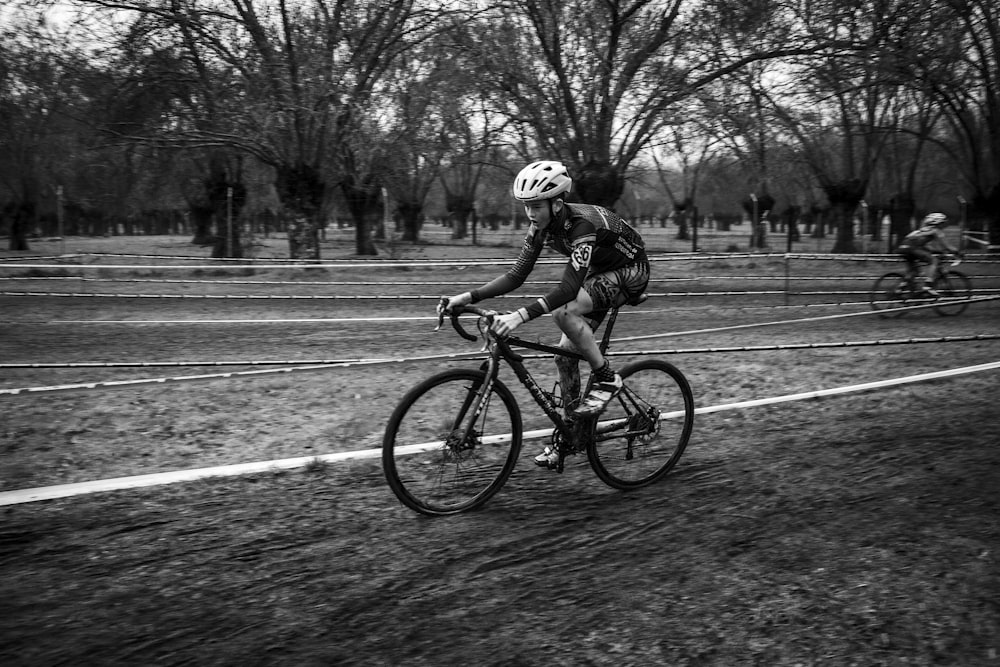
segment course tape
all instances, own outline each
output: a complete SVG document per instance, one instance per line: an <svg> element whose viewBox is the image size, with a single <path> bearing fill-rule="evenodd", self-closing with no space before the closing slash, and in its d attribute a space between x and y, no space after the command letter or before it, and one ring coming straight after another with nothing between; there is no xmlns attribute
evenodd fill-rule
<svg viewBox="0 0 1000 667"><path fill-rule="evenodd" d="M109 319L95 320L9 320L4 324L61 325L77 325L88 324L105 325L109 324L120 325L178 324L182 325L203 324L215 325L232 324L271 324L312 323L316 324L386 322L392 321L407 322L437 321L435 316L386 316L380 317L302 318L254 319L201 319L113 320ZM731 311L750 311L827 308L835 307L840 308L852 306L870 306L869 301L862 302L840 302L758 306L748 305L721 305L690 307L673 307L665 309L629 309L627 315L640 315L689 312L703 312L709 309Z"/></svg>
<svg viewBox="0 0 1000 667"><path fill-rule="evenodd" d="M424 285L468 285L468 281L444 280L426 281L418 280L396 281L328 281L286 280L219 280L152 278L97 278L60 275L62 276L0 276L0 280L9 281L72 281L84 283L137 283L182 284L247 285L292 286L401 286ZM729 280L738 281L787 281L796 282L819 281L859 281L872 282L872 277L867 275L859 276L838 275L834 276L790 276L716 275L663 278L650 278L649 283L668 283ZM525 281L522 285L552 285L552 280ZM988 275L969 275L970 280L982 280L996 277Z"/></svg>
<svg viewBox="0 0 1000 667"><path fill-rule="evenodd" d="M168 472L0 492L0 506L14 505L69 497L93 493L132 489L192 481L205 478L238 476L299 468L318 463L337 463L349 460L381 458L381 448L312 456L300 457ZM987 371L1000 368L1000 361L984 364L867 383L697 408L694 414L708 414L866 391ZM551 437L552 428L525 432L521 437L525 440Z"/></svg>
<svg viewBox="0 0 1000 667"><path fill-rule="evenodd" d="M172 384L186 382L237 378L296 372L316 371L350 367L392 363L408 363L424 361L436 361L450 359L462 359L482 354L479 351L444 355L432 355L399 359L377 358L335 363L327 363L298 367L205 374L199 375L112 381L91 382L39 387L0 389L0 397L80 390L126 388L145 385L162 384Z"/></svg>
<svg viewBox="0 0 1000 667"><path fill-rule="evenodd" d="M56 369L79 368L138 368L256 366L368 365L412 362L412 359L396 359L372 360L354 358L348 359L248 360L212 361L115 362L76 362L0 363L0 369ZM653 350L636 350L605 353L609 356L637 356L759 351L776 351L917 344L983 341L1000 339L1000 334L970 334L958 336L947 336L927 338L886 339L862 341L842 341L818 343L797 343L743 346L731 346ZM521 358L530 359L551 357L546 354L521 354ZM468 353L476 354L468 359L486 359L483 353Z"/></svg>
<svg viewBox="0 0 1000 667"><path fill-rule="evenodd" d="M327 324L332 323L356 323L398 321L431 321L437 318L423 316L389 316L381 317L306 318L252 319L212 319L102 320L8 320L5 324L59 325L106 324L123 325L175 324L185 325L202 324L216 325L229 324L278 324L301 323ZM859 306L870 307L870 300L811 303L759 305L719 304L692 307L686 306L674 306L658 309L629 309L626 315L638 315L691 312L703 312L707 310L748 312L753 311L854 307ZM903 306L900 310L916 309L942 306L940 301L934 305ZM1000 299L998 296L962 300L972 302L984 302ZM875 314L874 310L865 310L869 314Z"/></svg>
<svg viewBox="0 0 1000 667"><path fill-rule="evenodd" d="M199 300L329 300L359 301L440 300L442 296L432 294L410 295L225 295L203 294L163 294L129 293L42 292L0 291L0 296L25 297L115 298ZM797 294L868 294L864 291L860 292L852 291L797 293L780 290L762 290L760 291L723 291L701 292L649 293L647 298L680 297L738 296L749 296ZM504 299L539 299L543 294L504 294L493 298Z"/></svg>
<svg viewBox="0 0 1000 667"><path fill-rule="evenodd" d="M28 257L12 257L0 258L0 265L24 268L65 268L73 264L44 265L32 263L37 260L83 260L108 257L182 261L211 261L206 265L163 265L135 264L113 265L94 264L80 265L101 268L151 269L156 268L197 268L208 269L231 268L335 268L380 266L384 267L496 265L510 263L512 257L482 258L465 260L458 263L450 260L428 259L410 259L402 261L391 258L340 259L238 258L207 258L203 256L169 255L150 255L115 253L75 253L63 255ZM736 253L705 253L677 252L652 254L647 257L651 262L674 261L714 261L732 259L771 259L837 261L901 261L897 253L855 253L851 254L813 253L750 252ZM995 255L990 253L965 253L963 262L999 263ZM562 264L566 260L562 258L540 259L539 264Z"/></svg>
<svg viewBox="0 0 1000 667"><path fill-rule="evenodd" d="M130 380L90 382L50 386L0 389L0 397L74 391L125 388L150 385L229 379L296 372L325 370L350 367L451 360L480 360L485 358L482 351L402 358L383 358L340 360L219 362L188 363L180 362L168 362L49 364L2 364L0 368L16 369L33 368L124 367L191 366L222 366L233 365L248 366L299 364L305 365L284 368ZM862 341L842 341L822 343L777 344L765 346L742 346L660 350L638 350L607 352L608 357L625 357L680 354L776 351L894 345L982 341L1000 339L1000 334L972 334L974 335L918 339ZM548 354L522 354L525 359L548 358ZM617 342L632 340L624 338L611 340Z"/></svg>
<svg viewBox="0 0 1000 667"><path fill-rule="evenodd" d="M269 300L274 301L289 300L310 301L308 300L360 301L440 300L441 296L432 294L412 295L226 295L204 294L159 294L137 293L66 292L0 291L0 296L25 297L117 298L126 299L226 300ZM869 295L869 290L845 290L808 291L772 290L756 290L648 293L646 298L679 298L735 296L819 296L842 295ZM504 294L493 298L502 299L537 299L542 294ZM978 288L971 291L975 294L992 294L1000 292L999 288Z"/></svg>
<svg viewBox="0 0 1000 667"><path fill-rule="evenodd" d="M710 333L767 326L772 326L840 319L862 316L883 316L894 313L932 308L938 308L947 306L949 302L960 303L973 303L1000 299L1000 297L978 297L969 299L940 300L933 303L884 309L877 311L872 310L796 319L761 322L702 329L627 337L619 340L628 341L634 341L676 336Z"/></svg>

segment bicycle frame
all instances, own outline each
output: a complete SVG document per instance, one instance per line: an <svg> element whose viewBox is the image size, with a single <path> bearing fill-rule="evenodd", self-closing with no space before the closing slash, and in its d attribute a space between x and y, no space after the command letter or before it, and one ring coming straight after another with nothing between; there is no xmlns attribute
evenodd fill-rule
<svg viewBox="0 0 1000 667"><path fill-rule="evenodd" d="M908 290L915 291L917 287L916 281L920 276L924 274L924 267L929 268L929 264L924 262L915 259L905 261L905 266L904 277L906 281ZM961 259L955 260L948 262L945 261L945 253L941 252L934 252L938 259L935 272L930 278L932 281L944 277L947 273L949 269L961 264Z"/></svg>
<svg viewBox="0 0 1000 667"><path fill-rule="evenodd" d="M624 384L614 401L598 416L579 417L573 411L576 394L582 387L572 373L584 357L578 350L518 338L501 338L491 331L497 312L472 306L451 309L451 325L465 340L480 341L480 337L464 329L458 318L462 312L477 315L476 325L485 342L480 369L447 369L426 378L407 392L390 417L383 440L382 459L387 482L395 495L406 507L431 516L449 515L482 507L502 486L513 472L526 434L522 412L525 407L498 372L504 360L554 427L531 431L531 438L549 438L558 458L534 462L562 473L566 456L584 453L597 477L613 488L626 491L640 488L658 481L677 463L686 446L693 427L694 399L689 383L678 369L666 361L645 359L624 365L620 371ZM573 386L544 390L528 369L527 357L540 360L550 354L572 362L558 365L559 381ZM606 329L597 346L603 352L607 351L618 309L610 309ZM521 348L544 354L524 355ZM532 420L542 421L532 409ZM445 315L439 310L439 327Z"/></svg>
<svg viewBox="0 0 1000 667"><path fill-rule="evenodd" d="M466 418L466 423L461 430L463 439L476 422L483 408L481 397L489 394L489 390L499 373L500 359L506 361L518 379L567 442L571 441L572 431L570 425L560 412L552 396L539 385L525 365L523 357L512 349L515 346L579 360L585 359L582 354L557 346L531 341L517 337L500 338L488 331L482 331L490 355L481 367L487 376L484 385L476 388L474 393L470 393L466 401L480 400L480 404ZM609 311L607 323L598 347L603 355L610 345L611 334L620 308L614 308ZM463 408L463 413L471 406L468 402Z"/></svg>

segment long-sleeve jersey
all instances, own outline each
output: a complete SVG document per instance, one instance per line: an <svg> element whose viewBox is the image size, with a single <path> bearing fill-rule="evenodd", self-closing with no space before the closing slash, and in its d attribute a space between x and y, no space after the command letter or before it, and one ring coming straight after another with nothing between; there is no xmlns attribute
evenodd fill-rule
<svg viewBox="0 0 1000 667"><path fill-rule="evenodd" d="M947 242L941 229L935 226L927 225L919 228L907 234L900 243L900 248L926 249L930 245L935 244L952 253L957 252Z"/></svg>
<svg viewBox="0 0 1000 667"><path fill-rule="evenodd" d="M544 231L531 224L515 264L506 273L472 292L473 303L509 292L521 286L531 272L544 247L548 246L568 258L560 283L545 295L525 308L529 320L533 319L558 308L575 299L587 276L614 270L642 261L646 261L644 242L639 233L612 210L599 206L584 204L565 204L560 219L551 221Z"/></svg>

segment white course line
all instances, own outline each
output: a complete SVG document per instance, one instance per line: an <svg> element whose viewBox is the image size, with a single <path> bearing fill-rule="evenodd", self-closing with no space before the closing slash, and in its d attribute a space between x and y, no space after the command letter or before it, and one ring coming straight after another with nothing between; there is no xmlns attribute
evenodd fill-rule
<svg viewBox="0 0 1000 667"><path fill-rule="evenodd" d="M381 457L382 448L336 453L168 472L0 492L0 506L4 506L70 497L85 494L138 488L190 481L213 477L236 476L303 467L315 462L333 463L355 459L372 459ZM1000 368L1000 361L983 364L867 383L704 407L695 409L695 414L706 414L865 391L992 370ZM524 432L522 438L526 440L550 437L551 428ZM416 452L435 447L436 442L408 446ZM504 436L497 436L499 442Z"/></svg>

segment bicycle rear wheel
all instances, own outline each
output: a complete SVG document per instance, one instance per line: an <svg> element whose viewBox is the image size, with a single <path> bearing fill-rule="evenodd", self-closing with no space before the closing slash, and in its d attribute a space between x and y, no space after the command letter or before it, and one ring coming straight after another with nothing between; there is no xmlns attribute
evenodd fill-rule
<svg viewBox="0 0 1000 667"><path fill-rule="evenodd" d="M906 279L901 273L891 272L880 277L876 282L870 295L870 303L873 310L880 312L880 317L887 318L900 317L905 311L882 312L890 309L899 308L905 305L904 298L906 291Z"/></svg>
<svg viewBox="0 0 1000 667"><path fill-rule="evenodd" d="M950 269L936 279L934 286L941 300L949 302L933 308L941 316L953 316L958 315L965 311L969 305L968 300L971 296L972 290L971 282L964 274Z"/></svg>
<svg viewBox="0 0 1000 667"><path fill-rule="evenodd" d="M676 367L662 360L643 360L626 366L621 372L625 386L600 417L587 450L591 466L602 481L615 488L625 490L635 489L652 483L663 477L678 461L687 445L693 427L694 415L694 399L689 383Z"/></svg>
<svg viewBox="0 0 1000 667"><path fill-rule="evenodd" d="M417 385L406 394L390 418L383 440L382 463L389 486L403 504L420 513L435 516L453 514L479 508L502 487L514 468L521 446L522 433L520 412L513 394L498 379L484 392L486 373L480 370L454 369L436 375Z"/></svg>

